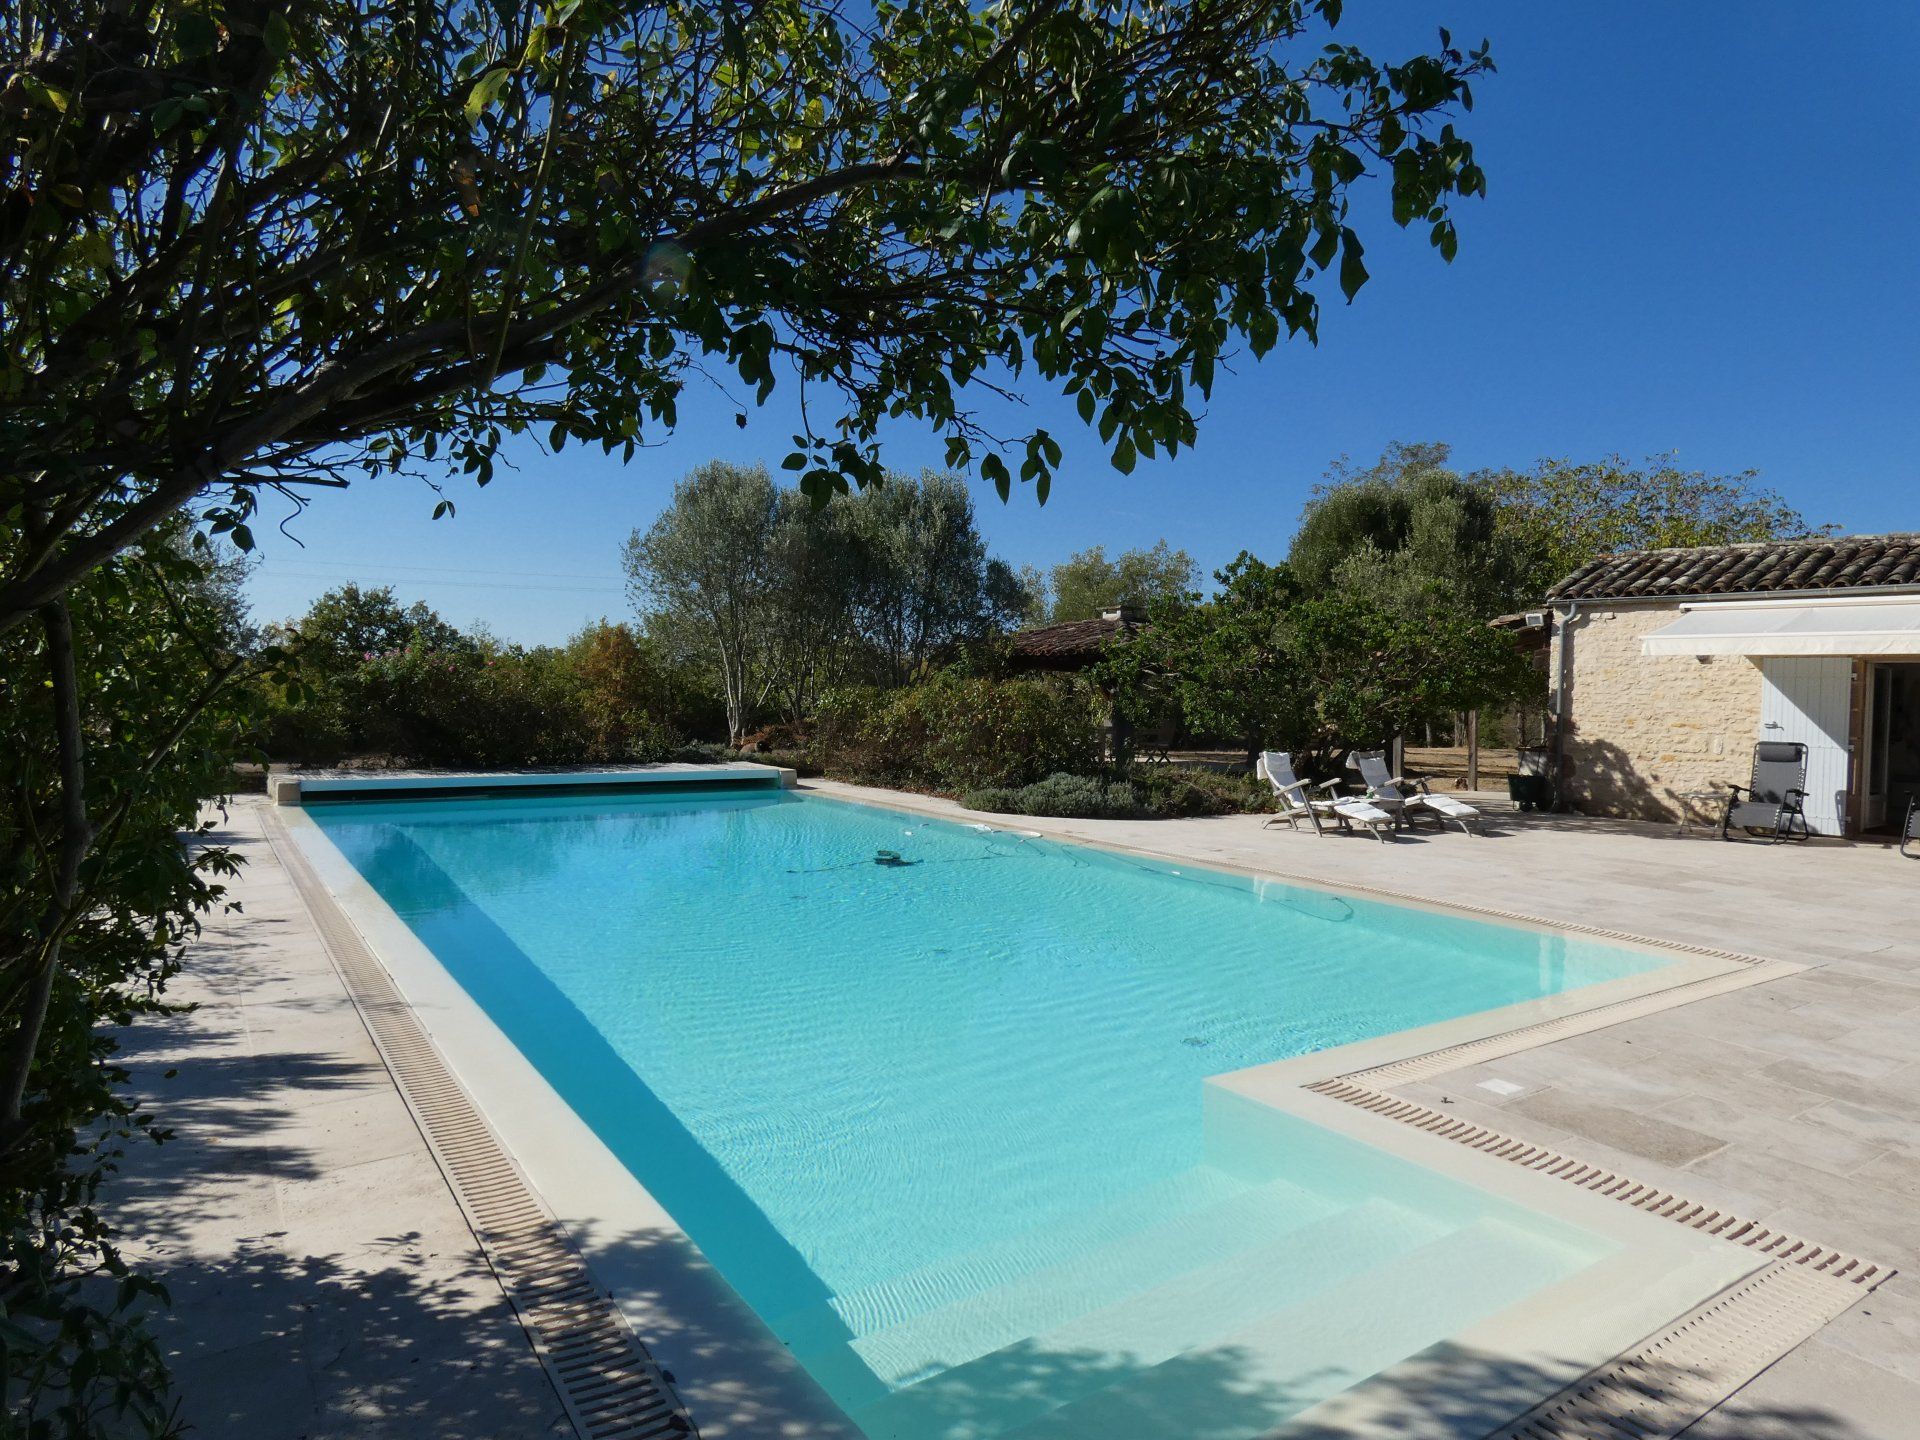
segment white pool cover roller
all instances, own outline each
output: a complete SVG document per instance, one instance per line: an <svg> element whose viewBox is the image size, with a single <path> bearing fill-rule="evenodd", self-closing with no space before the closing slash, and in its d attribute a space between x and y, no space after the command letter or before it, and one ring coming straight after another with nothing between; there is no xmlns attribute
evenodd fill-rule
<svg viewBox="0 0 1920 1440"><path fill-rule="evenodd" d="M1920 655L1920 595L1861 600L1803 602L1707 602L1683 606L1678 619L1642 638L1643 653L1650 656L1827 656Z"/></svg>

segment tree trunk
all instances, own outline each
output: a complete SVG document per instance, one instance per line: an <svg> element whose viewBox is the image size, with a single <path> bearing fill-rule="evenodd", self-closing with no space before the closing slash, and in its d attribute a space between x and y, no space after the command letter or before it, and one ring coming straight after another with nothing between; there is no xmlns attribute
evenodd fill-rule
<svg viewBox="0 0 1920 1440"><path fill-rule="evenodd" d="M75 669L71 616L64 599L43 607L39 612L47 641L61 790L61 828L49 898L40 926L40 954L24 995L20 1020L0 1051L0 1120L7 1128L6 1144L13 1142L30 1076L60 966L62 938L72 918L81 867L93 840L85 803L84 742Z"/></svg>

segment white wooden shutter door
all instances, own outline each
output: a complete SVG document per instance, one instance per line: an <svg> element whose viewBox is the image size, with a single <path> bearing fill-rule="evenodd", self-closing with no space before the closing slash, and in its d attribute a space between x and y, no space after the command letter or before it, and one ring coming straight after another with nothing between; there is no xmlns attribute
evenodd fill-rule
<svg viewBox="0 0 1920 1440"><path fill-rule="evenodd" d="M1763 688L1760 739L1798 741L1809 746L1806 809L1808 824L1815 833L1834 835L1846 832L1850 768L1849 737L1853 661L1850 657L1773 657L1762 660Z"/></svg>

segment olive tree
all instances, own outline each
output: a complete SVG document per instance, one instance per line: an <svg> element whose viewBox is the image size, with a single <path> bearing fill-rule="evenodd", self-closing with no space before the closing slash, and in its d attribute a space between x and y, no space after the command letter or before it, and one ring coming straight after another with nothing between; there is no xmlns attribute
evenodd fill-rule
<svg viewBox="0 0 1920 1440"><path fill-rule="evenodd" d="M781 565L775 542L780 526L780 494L763 466L744 467L714 461L695 469L677 485L671 502L647 530L632 533L623 552L631 599L653 627L679 639L685 648L704 652L717 669L723 697L729 740L737 745L768 687L775 636L769 625L778 576L795 572Z"/></svg>
<svg viewBox="0 0 1920 1440"><path fill-rule="evenodd" d="M1358 557L1392 560L1393 568L1429 579L1457 595L1484 620L1527 600L1523 548L1502 521L1498 498L1489 487L1464 478L1448 466L1449 446L1436 443L1390 445L1378 461L1362 470L1339 463L1311 496L1289 550L1288 564L1303 586L1316 590L1332 587L1341 568Z"/></svg>
<svg viewBox="0 0 1920 1440"><path fill-rule="evenodd" d="M1050 621L1059 622L1097 618L1106 608L1124 605L1145 608L1162 599L1181 599L1194 589L1198 578L1197 564L1185 550L1173 549L1164 538L1149 549L1129 549L1110 559L1103 546L1092 546L1051 567L1048 583L1051 592Z"/></svg>
<svg viewBox="0 0 1920 1440"><path fill-rule="evenodd" d="M859 555L853 614L858 637L874 662L879 680L897 684L964 642L984 639L1012 627L1033 606L1033 598L1016 572L1004 562L990 556L967 488L956 476L929 471L911 479L899 475L847 505L851 537Z"/></svg>

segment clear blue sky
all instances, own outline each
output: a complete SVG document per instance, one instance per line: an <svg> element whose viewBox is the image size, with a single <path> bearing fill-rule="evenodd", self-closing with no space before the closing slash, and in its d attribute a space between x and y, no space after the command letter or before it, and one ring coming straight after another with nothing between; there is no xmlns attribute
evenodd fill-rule
<svg viewBox="0 0 1920 1440"><path fill-rule="evenodd" d="M1246 547L1270 559L1283 552L1306 494L1337 456L1368 460L1394 439L1450 441L1459 466L1524 465L1541 456L1674 453L1688 468L1755 471L1815 520L1853 531L1920 529L1920 291L1913 241L1920 228L1920 150L1913 141L1912 76L1920 61L1920 7L1903 0L1818 7L1765 0L1563 5L1485 0L1350 0L1340 35L1377 53L1408 54L1446 23L1460 40L1489 37L1501 72L1479 85L1476 110L1462 122L1489 177L1489 198L1460 209L1461 252L1449 267L1417 236L1394 233L1376 188L1362 217L1373 279L1353 305L1327 304L1319 347L1289 343L1219 384L1196 451L1118 476L1058 398L1034 394L1035 417L1068 443L1066 463L1044 510L1019 489L1006 507L981 485L978 509L997 553L1043 566L1094 543L1120 549L1166 538L1212 570ZM724 400L690 395L675 436L627 465L571 449L554 458L527 443L486 491L453 482L457 518L430 522L432 496L414 482L371 483L320 498L283 539L266 513L252 594L259 619L298 614L320 591L347 580L392 584L404 599L424 598L457 624L481 620L509 640L557 641L591 618L627 613L617 559L622 538L655 516L678 476L708 457L778 464L794 426L779 397L741 431ZM887 457L899 469L938 463L935 441L901 433Z"/></svg>

